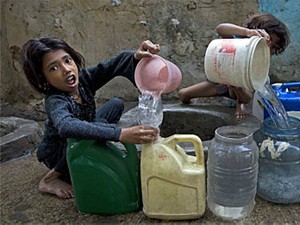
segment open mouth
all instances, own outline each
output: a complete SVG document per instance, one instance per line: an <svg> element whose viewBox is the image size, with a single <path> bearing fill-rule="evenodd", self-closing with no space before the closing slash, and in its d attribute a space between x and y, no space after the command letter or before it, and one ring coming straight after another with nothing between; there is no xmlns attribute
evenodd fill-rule
<svg viewBox="0 0 300 225"><path fill-rule="evenodd" d="M68 77L66 81L66 82L68 86L72 86L76 85L77 82L75 81L77 80L75 76L76 75L72 75Z"/></svg>

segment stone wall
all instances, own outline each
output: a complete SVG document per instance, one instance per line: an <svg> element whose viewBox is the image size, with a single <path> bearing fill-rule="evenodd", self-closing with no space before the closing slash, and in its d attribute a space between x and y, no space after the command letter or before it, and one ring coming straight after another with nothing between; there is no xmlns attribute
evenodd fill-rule
<svg viewBox="0 0 300 225"><path fill-rule="evenodd" d="M51 34L62 38L85 56L87 66L93 66L100 60L107 59L123 50L137 48L142 40L149 39L161 45L160 55L175 63L183 71L183 80L180 87L184 87L206 79L203 64L206 47L213 38L217 38L215 27L222 22L232 22L240 25L246 17L258 11L258 4L256 0L151 0L60 0L1 0L1 102L15 103L41 99L41 95L34 92L25 79L21 67L19 55L21 47L28 39L47 34ZM97 92L97 100L104 100L116 95L128 101L136 100L138 92L129 81L123 78L117 78ZM169 99L177 97L177 90L163 97ZM284 78L289 80L290 71L284 70Z"/></svg>

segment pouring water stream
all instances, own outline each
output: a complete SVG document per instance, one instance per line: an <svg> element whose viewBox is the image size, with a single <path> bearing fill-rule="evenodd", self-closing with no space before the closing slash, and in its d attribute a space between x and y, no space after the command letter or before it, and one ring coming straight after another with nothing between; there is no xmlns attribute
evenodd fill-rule
<svg viewBox="0 0 300 225"><path fill-rule="evenodd" d="M266 82L263 88L257 92L262 102L261 102L265 107L265 108L269 114L273 121L277 128L291 128L291 123L288 115L282 103L279 99L276 93L270 84Z"/></svg>

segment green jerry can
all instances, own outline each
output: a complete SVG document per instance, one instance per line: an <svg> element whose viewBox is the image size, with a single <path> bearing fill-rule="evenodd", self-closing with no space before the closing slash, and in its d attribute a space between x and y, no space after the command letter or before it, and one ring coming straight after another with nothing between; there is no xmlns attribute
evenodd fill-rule
<svg viewBox="0 0 300 225"><path fill-rule="evenodd" d="M140 161L136 147L132 144L107 142L100 142L93 140L86 140L68 139L67 160L76 201L77 206L79 211L85 213L102 214L106 215L121 214L140 210L142 206L141 188L140 179Z"/></svg>

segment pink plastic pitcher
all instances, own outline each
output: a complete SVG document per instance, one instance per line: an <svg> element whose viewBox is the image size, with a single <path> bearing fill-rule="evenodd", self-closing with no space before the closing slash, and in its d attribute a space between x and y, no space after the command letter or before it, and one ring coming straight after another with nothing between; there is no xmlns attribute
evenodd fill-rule
<svg viewBox="0 0 300 225"><path fill-rule="evenodd" d="M151 93L155 96L159 96L163 93L168 93L173 91L180 85L182 78L181 72L177 66L171 62L157 55L154 55L150 58L145 58L141 59L136 68L135 73L135 81L139 90L143 93Z"/></svg>

